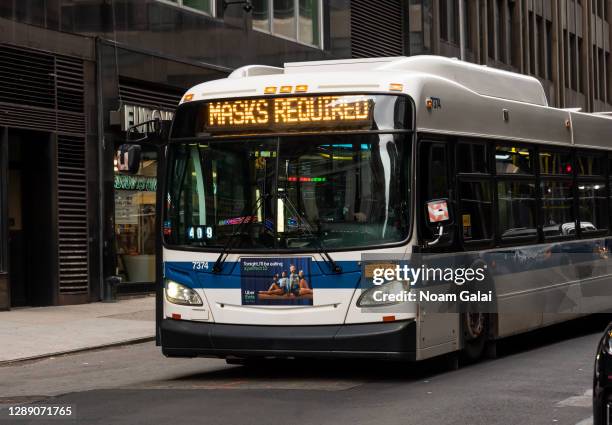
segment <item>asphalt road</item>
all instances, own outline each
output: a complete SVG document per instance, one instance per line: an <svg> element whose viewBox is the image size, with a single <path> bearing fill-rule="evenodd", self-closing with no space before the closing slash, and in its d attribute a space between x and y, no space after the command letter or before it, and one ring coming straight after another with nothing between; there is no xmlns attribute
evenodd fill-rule
<svg viewBox="0 0 612 425"><path fill-rule="evenodd" d="M207 359L165 359L153 343L142 344L65 356L0 368L0 423L22 424L65 423L94 424L187 424L226 425L259 424L263 425L388 424L589 424L591 413L590 393L595 346L609 318L600 316L580 320L504 341L498 348L498 358L448 371L444 362L434 361L412 365L365 361L270 361L259 367L227 366L223 360ZM76 420L20 419L8 416L8 406L72 405L76 413Z"/></svg>

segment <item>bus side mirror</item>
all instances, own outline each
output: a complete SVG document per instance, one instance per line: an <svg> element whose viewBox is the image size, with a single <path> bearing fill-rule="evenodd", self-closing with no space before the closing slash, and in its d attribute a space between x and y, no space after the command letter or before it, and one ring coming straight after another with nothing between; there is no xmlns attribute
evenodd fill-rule
<svg viewBox="0 0 612 425"><path fill-rule="evenodd" d="M427 218L427 222L433 233L435 238L434 240L427 242L427 246L434 246L439 244L442 242L448 242L450 239L450 233L446 232L453 222L448 199L434 199L426 202L425 207Z"/></svg>
<svg viewBox="0 0 612 425"><path fill-rule="evenodd" d="M140 167L142 148L140 145L132 144L121 144L117 150L115 159L116 167L119 172L130 174L135 174L139 171Z"/></svg>

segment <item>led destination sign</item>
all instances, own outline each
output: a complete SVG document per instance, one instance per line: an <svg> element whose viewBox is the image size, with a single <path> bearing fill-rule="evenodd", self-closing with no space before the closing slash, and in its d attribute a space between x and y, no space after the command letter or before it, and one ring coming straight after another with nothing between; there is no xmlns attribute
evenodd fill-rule
<svg viewBox="0 0 612 425"><path fill-rule="evenodd" d="M217 132L258 130L298 130L335 127L352 129L357 128L370 128L372 124L372 112L374 105L374 98L367 96L304 96L300 97L289 97L228 100L209 102L203 110L204 114L204 130L210 132Z"/></svg>

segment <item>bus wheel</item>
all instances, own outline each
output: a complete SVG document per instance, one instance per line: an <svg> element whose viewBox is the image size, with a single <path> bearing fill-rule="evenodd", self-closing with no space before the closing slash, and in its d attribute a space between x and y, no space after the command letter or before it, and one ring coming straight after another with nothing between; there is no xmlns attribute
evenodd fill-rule
<svg viewBox="0 0 612 425"><path fill-rule="evenodd" d="M476 361L482 357L486 343L488 331L488 318L486 314L477 312L467 312L462 314L462 331L464 343L463 350L463 357L468 361Z"/></svg>

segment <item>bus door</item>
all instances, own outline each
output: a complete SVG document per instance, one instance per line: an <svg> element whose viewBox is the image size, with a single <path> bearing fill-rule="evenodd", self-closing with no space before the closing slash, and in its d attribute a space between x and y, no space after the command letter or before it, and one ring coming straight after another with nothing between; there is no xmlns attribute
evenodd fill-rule
<svg viewBox="0 0 612 425"><path fill-rule="evenodd" d="M417 149L417 179L418 191L417 216L419 240L424 258L435 253L450 253L454 245L455 235L455 225L446 226L445 235L436 246L427 247L427 242L437 239L434 230L428 223L428 213L426 205L430 200L443 199L448 200L448 207L451 213L454 206L453 200L451 160L452 154L451 146L448 141L420 140ZM441 352L458 349L459 319L457 314L451 313L434 313L421 306L419 310L418 321L417 358L426 358L437 355Z"/></svg>

